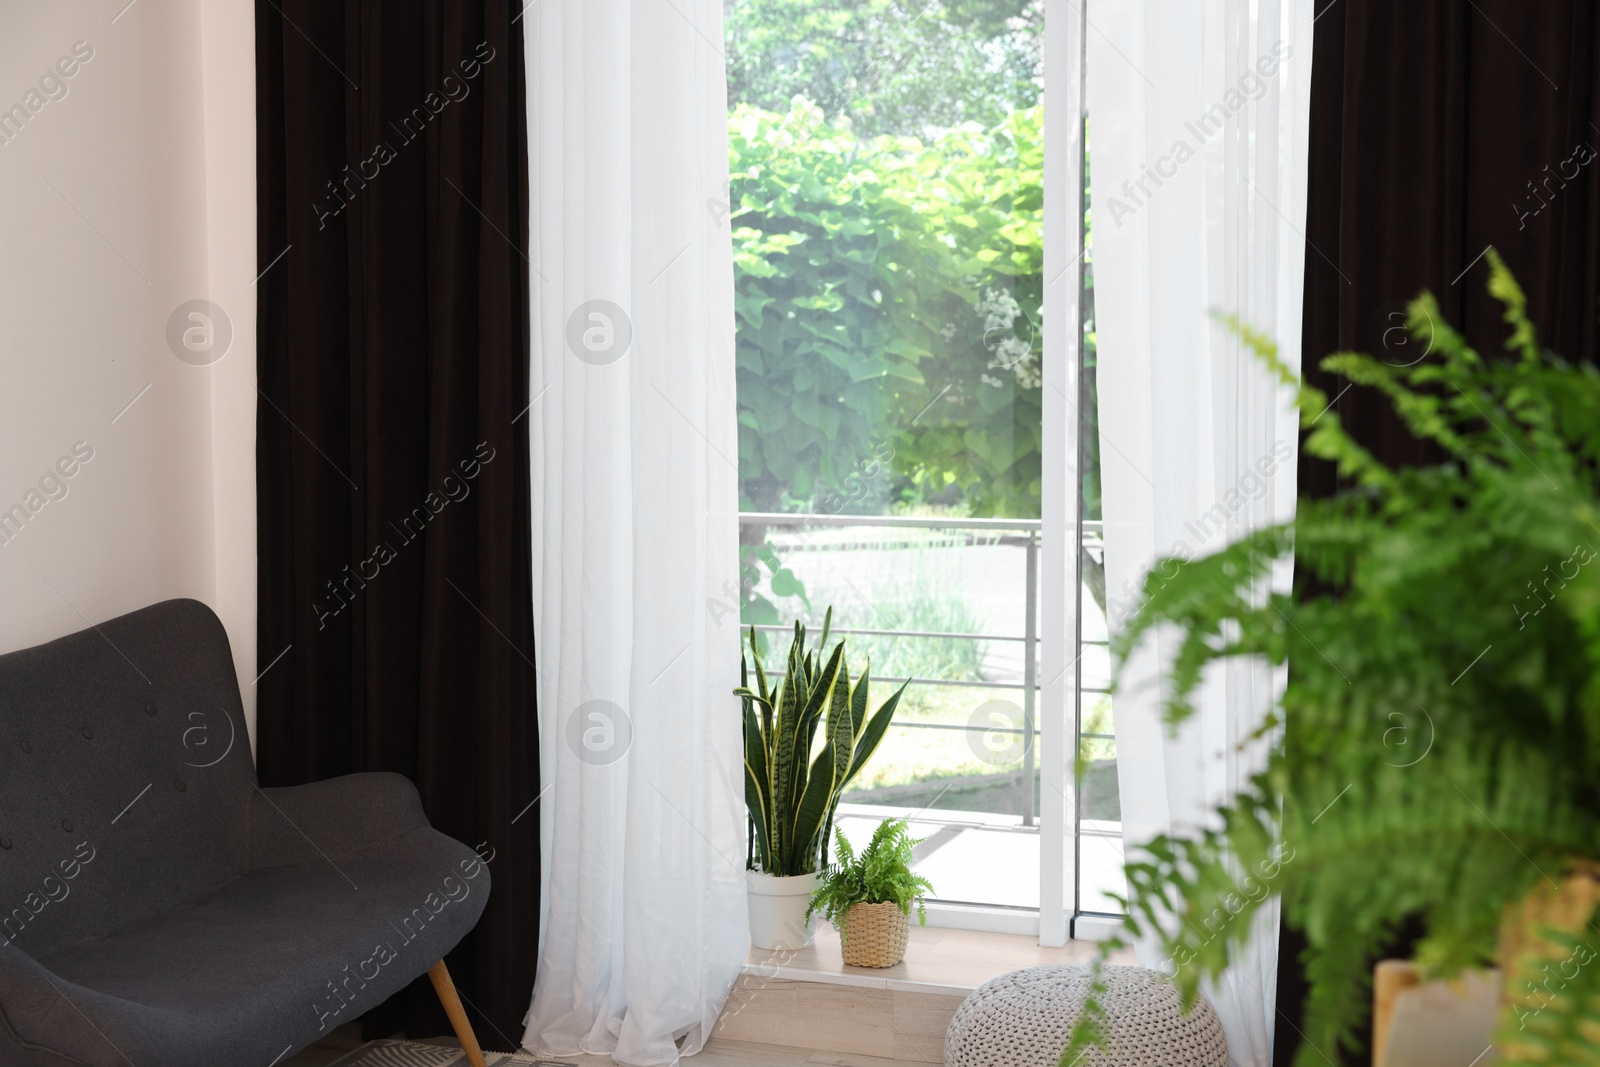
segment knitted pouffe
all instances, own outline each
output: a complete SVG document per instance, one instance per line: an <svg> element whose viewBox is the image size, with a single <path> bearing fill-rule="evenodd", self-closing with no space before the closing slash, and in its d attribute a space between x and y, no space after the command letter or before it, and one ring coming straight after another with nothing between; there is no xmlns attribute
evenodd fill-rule
<svg viewBox="0 0 1600 1067"><path fill-rule="evenodd" d="M991 980L972 993L959 1007L946 1033L944 1067L1056 1067L1090 988L1091 970L1086 966L1041 966L1016 971ZM1202 997L1185 1016L1179 991L1160 972L1136 967L1106 966L1102 977L1107 988L1098 998L1104 1010L1105 1045L1091 1049L1076 1062L1081 1067L1228 1067L1227 1046L1217 1016Z"/></svg>

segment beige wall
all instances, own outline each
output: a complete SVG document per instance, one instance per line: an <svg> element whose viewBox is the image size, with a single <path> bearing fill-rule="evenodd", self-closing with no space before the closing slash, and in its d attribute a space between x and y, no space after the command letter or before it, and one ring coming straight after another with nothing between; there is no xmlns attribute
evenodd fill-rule
<svg viewBox="0 0 1600 1067"><path fill-rule="evenodd" d="M255 658L254 429L254 185L253 4L248 0L189 0L0 0L0 606L0 651L27 646L168 597L193 596L217 608L230 632L253 732ZM220 361L204 366L181 360L168 345L168 321L180 304L198 298L221 305L232 324L232 343Z"/></svg>
<svg viewBox="0 0 1600 1067"><path fill-rule="evenodd" d="M203 87L205 114L209 299L228 309L235 334L228 356L210 367L216 599L211 602L226 624L232 642L253 745L257 664L255 440L256 384L256 277L258 270L256 230L254 0L205 0L202 19ZM290 258L284 255L271 269L284 270ZM278 255L275 249L261 260L261 267Z"/></svg>

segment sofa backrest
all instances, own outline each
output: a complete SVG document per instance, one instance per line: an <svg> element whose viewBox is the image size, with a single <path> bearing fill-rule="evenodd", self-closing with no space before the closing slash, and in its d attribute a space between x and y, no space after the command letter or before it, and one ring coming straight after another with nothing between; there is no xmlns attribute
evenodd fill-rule
<svg viewBox="0 0 1600 1067"><path fill-rule="evenodd" d="M193 600L170 600L36 647L0 656L0 939L36 959L62 944L97 936L180 903L237 875L244 868L246 812L255 778L231 652L224 628L208 607Z"/></svg>

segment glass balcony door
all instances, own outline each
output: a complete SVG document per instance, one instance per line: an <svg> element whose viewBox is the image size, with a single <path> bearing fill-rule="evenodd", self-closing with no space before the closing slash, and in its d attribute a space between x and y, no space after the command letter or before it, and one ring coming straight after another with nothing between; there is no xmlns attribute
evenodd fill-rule
<svg viewBox="0 0 1600 1067"><path fill-rule="evenodd" d="M730 188L714 212L735 246L744 620L779 659L794 619L818 628L828 608L856 672L869 662L876 704L907 678L912 682L884 745L842 801L839 829L861 843L884 817L905 816L919 838L916 866L934 882L941 920L1037 930L1045 944L1062 944L1076 914L1111 910L1121 886L1120 828L1099 551L1098 469L1092 421L1092 292L1085 226L1082 7L1053 0L1002 0L901 10L892 0L847 9L806 0L749 0L729 8ZM801 31L821 19L829 28L822 39Z"/></svg>

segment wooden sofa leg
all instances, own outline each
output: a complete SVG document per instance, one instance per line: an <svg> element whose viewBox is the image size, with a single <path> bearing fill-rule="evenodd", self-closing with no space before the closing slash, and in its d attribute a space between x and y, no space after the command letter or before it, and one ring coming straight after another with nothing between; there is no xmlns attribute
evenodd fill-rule
<svg viewBox="0 0 1600 1067"><path fill-rule="evenodd" d="M428 974L431 981L465 1053L471 1067L486 1067L484 1056L446 966L442 959L428 970Z"/></svg>

